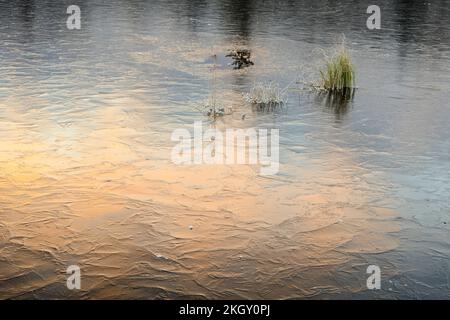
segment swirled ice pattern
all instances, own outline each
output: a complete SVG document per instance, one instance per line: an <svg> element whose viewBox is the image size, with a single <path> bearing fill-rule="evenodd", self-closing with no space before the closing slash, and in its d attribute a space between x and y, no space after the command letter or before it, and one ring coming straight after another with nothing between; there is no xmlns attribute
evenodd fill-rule
<svg viewBox="0 0 450 320"><path fill-rule="evenodd" d="M377 1L382 9L382 31L370 31L365 27L366 6L358 1L219 1L81 1L82 30L66 30L66 8L72 1L0 1L0 298L22 299L27 298L122 299L237 298L288 299L303 298L449 298L450 218L450 9L449 1L412 3L408 1ZM213 125L193 107L213 93L223 106L233 107L233 113L216 120L215 128L275 128L280 130L280 172L276 176L260 177L258 167L248 165L178 166L170 162L171 132L179 127L191 129L194 121L203 120L205 126ZM293 80L317 62L318 49L331 47L343 33L355 64L358 89L353 100L345 104L299 90ZM260 81L273 81L284 87L291 83L288 102L282 109L263 113L246 106L241 94ZM242 46L251 50L254 66L234 71L224 56L230 48ZM66 268L73 264L81 267L81 290L69 291L66 286ZM382 279L381 290L367 290L367 265L380 265ZM212 87L212 54L217 54L216 82Z"/></svg>

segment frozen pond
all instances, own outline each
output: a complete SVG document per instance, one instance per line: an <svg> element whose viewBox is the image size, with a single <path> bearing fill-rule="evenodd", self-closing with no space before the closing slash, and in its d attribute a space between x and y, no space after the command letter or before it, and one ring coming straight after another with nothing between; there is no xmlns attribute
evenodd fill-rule
<svg viewBox="0 0 450 320"><path fill-rule="evenodd" d="M450 2L377 1L382 10L382 30L366 29L368 3L357 1L282 1L272 2L208 1L79 1L83 26L78 31L66 29L66 9L73 1L0 1L0 298L226 298L288 299L293 298L449 298L450 264ZM255 165L174 165L171 160L171 133L180 127L191 130L195 121L218 128L277 128L280 134L280 167L277 175L263 177ZM353 100L343 104L331 103L323 96L303 91L291 82L317 61L317 50L331 47L343 33L355 64L357 87ZM241 95L258 82L267 81L290 87L287 105L272 112L260 112L248 106ZM216 100L234 111L213 122L194 107L210 97L214 88ZM238 71L227 65L225 54L234 47L250 48L254 65ZM72 292L66 288L66 267L74 264L82 268L82 290ZM381 290L366 289L367 265L380 265L382 276ZM212 68L215 53L218 65L213 87Z"/></svg>

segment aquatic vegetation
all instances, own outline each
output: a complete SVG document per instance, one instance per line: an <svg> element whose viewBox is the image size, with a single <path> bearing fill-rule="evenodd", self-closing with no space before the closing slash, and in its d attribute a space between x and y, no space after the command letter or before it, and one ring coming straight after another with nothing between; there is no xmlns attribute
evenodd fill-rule
<svg viewBox="0 0 450 320"><path fill-rule="evenodd" d="M210 98L200 103L193 106L194 108L203 114L211 118L215 119L215 118L223 116L232 112L232 108L226 108L222 105L219 102L218 104L212 95Z"/></svg>
<svg viewBox="0 0 450 320"><path fill-rule="evenodd" d="M222 116L226 114L227 114L224 107L220 107L216 105L205 104L203 107L203 111L208 117L215 118Z"/></svg>
<svg viewBox="0 0 450 320"><path fill-rule="evenodd" d="M244 100L249 103L255 106L262 108L272 108L281 106L287 102L286 93L286 89L280 89L278 85L271 82L267 84L260 83L253 86L249 93L244 94Z"/></svg>
<svg viewBox="0 0 450 320"><path fill-rule="evenodd" d="M234 60L232 64L233 66L234 64L234 69L240 69L244 67L247 67L254 64L250 59L251 55L251 51L247 49L235 49L228 52L230 53L226 55L226 57L230 57Z"/></svg>
<svg viewBox="0 0 450 320"><path fill-rule="evenodd" d="M217 103L216 94L216 77L217 59L217 55L213 55L214 62L211 68L212 77L211 84L211 93L209 99L194 107L204 114L214 119L221 116L226 115L225 108Z"/></svg>
<svg viewBox="0 0 450 320"><path fill-rule="evenodd" d="M337 47L331 55L324 54L325 56L324 63L325 61L326 66L319 70L321 79L320 88L327 91L336 92L343 92L355 87L355 73L351 58L345 46L345 41L343 41L341 45Z"/></svg>

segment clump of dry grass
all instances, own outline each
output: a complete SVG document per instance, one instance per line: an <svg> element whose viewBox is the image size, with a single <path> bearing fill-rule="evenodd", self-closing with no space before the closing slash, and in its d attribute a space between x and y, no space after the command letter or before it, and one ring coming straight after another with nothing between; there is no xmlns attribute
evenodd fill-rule
<svg viewBox="0 0 450 320"><path fill-rule="evenodd" d="M263 108L266 107L275 107L283 105L286 101L286 97L285 90L280 89L278 85L271 83L265 84L261 83L253 86L249 93L244 94L244 100L252 105L256 105Z"/></svg>
<svg viewBox="0 0 450 320"><path fill-rule="evenodd" d="M233 61L234 69L240 69L244 67L247 67L254 64L250 59L251 55L251 51L247 49L233 49L225 56L230 57L234 60Z"/></svg>
<svg viewBox="0 0 450 320"><path fill-rule="evenodd" d="M209 98L201 103L197 106L193 107L209 117L215 119L226 114L225 109L221 104L217 103L216 94L216 78L217 58L217 54L212 55L214 62L211 68L212 77L211 84L211 93Z"/></svg>
<svg viewBox="0 0 450 320"><path fill-rule="evenodd" d="M346 48L344 39L341 44L333 51L331 55L324 54L325 67L319 70L321 80L320 87L327 91L334 92L342 92L354 88L355 84L355 73L351 58Z"/></svg>

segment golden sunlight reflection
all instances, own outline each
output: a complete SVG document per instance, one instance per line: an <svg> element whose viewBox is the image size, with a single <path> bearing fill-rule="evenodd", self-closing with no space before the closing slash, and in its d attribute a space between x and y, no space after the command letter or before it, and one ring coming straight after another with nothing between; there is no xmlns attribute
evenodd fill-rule
<svg viewBox="0 0 450 320"><path fill-rule="evenodd" d="M329 150L336 163L346 163L345 167L329 165L306 167L287 165L281 170L289 170L298 179L261 177L251 165L174 166L168 159L170 150L144 138L148 132L135 130L142 126L142 118L128 116L121 106L127 102L119 98L120 103L81 114L68 126L61 126L54 122L38 120L48 117L43 109L38 112L39 117L15 115L2 124L8 126L9 134L2 139L0 154L0 189L2 241L7 237L10 244L2 248L2 254L9 257L10 264L2 265L0 270L5 282L1 293L2 297L13 297L17 293L12 278L29 277L28 286L47 286L62 280L63 266L72 261L82 264L86 274L87 290L93 289L91 297L111 297L118 294L112 286L134 278L133 274L151 272L151 280L169 293L185 289L200 296L210 294L219 296L226 281L231 281L241 288L229 293L231 297L275 297L281 293L285 298L295 294L296 286L288 286L280 293L260 285L263 277L274 276L281 281L300 268L341 265L349 261L348 253L378 253L394 249L398 243L387 234L400 229L388 217L395 214L386 209L363 208L372 195L363 179L354 178L365 173L352 162L352 155L344 150ZM262 262L255 274L248 265L255 260ZM311 289L313 281L302 280L302 287ZM161 272L171 272L173 281L161 276ZM139 110L139 101L128 102ZM33 122L39 124L30 131ZM53 275L44 278L40 273Z"/></svg>

